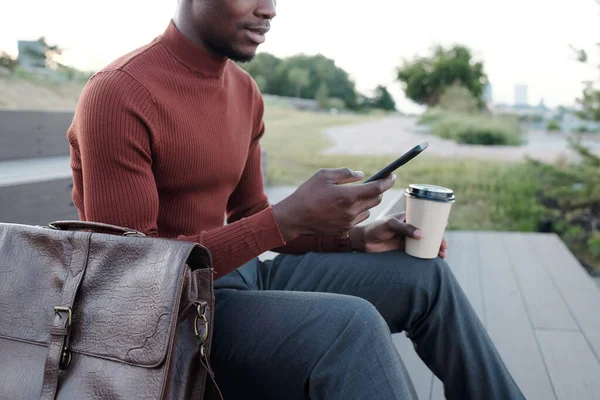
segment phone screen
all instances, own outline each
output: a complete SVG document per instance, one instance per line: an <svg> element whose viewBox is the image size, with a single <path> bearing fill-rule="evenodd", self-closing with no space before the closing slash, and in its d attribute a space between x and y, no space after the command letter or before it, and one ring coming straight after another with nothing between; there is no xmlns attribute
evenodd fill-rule
<svg viewBox="0 0 600 400"><path fill-rule="evenodd" d="M399 158L365 181L364 183L366 183L382 179L388 176L397 169L404 165L418 155L428 147L428 142L424 141L410 150Z"/></svg>

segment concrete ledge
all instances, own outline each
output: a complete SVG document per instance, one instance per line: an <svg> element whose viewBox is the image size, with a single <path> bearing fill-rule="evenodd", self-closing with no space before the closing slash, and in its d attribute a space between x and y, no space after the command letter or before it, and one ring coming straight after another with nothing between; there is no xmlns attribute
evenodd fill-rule
<svg viewBox="0 0 600 400"><path fill-rule="evenodd" d="M77 210L71 200L72 184L72 179L69 177L19 184L0 186L0 222L34 225L44 225L51 221L65 219L79 219Z"/></svg>
<svg viewBox="0 0 600 400"><path fill-rule="evenodd" d="M0 110L0 160L16 159L34 157L44 157L70 154L66 134L74 116L74 112Z"/></svg>

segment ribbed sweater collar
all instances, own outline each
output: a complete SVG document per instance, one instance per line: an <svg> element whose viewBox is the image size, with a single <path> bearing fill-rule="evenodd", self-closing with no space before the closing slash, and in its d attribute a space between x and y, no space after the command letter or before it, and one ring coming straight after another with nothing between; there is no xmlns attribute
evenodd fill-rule
<svg viewBox="0 0 600 400"><path fill-rule="evenodd" d="M182 63L192 69L206 76L218 78L222 76L228 61L226 57L217 56L194 44L179 31L172 20L171 20L166 30L159 38L160 42Z"/></svg>

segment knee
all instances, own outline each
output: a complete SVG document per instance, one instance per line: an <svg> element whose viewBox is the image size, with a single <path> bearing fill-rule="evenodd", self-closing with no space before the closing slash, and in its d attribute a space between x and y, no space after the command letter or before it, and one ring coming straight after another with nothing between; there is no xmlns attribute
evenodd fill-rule
<svg viewBox="0 0 600 400"><path fill-rule="evenodd" d="M433 283L437 283L441 284L442 282L447 281L449 277L454 277L450 267L444 259L438 257L438 258L426 260L419 260L420 265L415 266L423 275L421 278L421 282Z"/></svg>
<svg viewBox="0 0 600 400"><path fill-rule="evenodd" d="M343 328L342 332L358 339L362 337L366 338L370 340L382 334L390 333L389 327L377 309L368 301L358 297L348 296L344 296L341 300L340 309L343 310L339 326Z"/></svg>

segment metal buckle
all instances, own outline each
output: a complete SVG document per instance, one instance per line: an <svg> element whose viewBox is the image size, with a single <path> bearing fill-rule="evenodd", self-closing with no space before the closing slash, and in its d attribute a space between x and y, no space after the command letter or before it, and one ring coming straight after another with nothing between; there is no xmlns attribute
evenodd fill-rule
<svg viewBox="0 0 600 400"><path fill-rule="evenodd" d="M61 316L60 312L64 312L68 313L68 327L70 327L72 323L72 311L70 307L60 306L55 306L54 309L54 314L59 316L60 318Z"/></svg>
<svg viewBox="0 0 600 400"><path fill-rule="evenodd" d="M194 320L194 331L199 343L203 344L207 340L208 336L209 328L209 323L206 317L206 311L207 303L203 302L197 306L197 314ZM205 326L201 334L198 328L198 323L200 322Z"/></svg>
<svg viewBox="0 0 600 400"><path fill-rule="evenodd" d="M70 350L64 347L61 357L59 365L59 368L63 370L67 368L72 360L72 356Z"/></svg>

